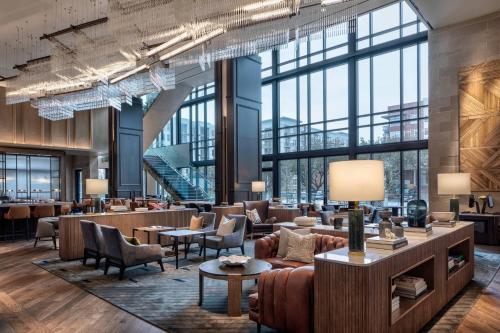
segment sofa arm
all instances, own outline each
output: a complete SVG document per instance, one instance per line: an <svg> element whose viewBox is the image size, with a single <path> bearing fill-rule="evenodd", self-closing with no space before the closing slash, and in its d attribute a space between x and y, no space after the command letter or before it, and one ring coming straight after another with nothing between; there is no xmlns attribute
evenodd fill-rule
<svg viewBox="0 0 500 333"><path fill-rule="evenodd" d="M301 213L299 208L278 208L270 207L268 211L268 217L274 217L276 218L276 222L292 222L295 218L296 217L301 216Z"/></svg>
<svg viewBox="0 0 500 333"><path fill-rule="evenodd" d="M259 323L277 330L281 332L299 333L304 333L313 332L314 308L314 266L304 266L296 269L289 268L266 271L260 275L258 285L258 317Z"/></svg>
<svg viewBox="0 0 500 333"><path fill-rule="evenodd" d="M269 258L276 257L278 249L279 243L279 237L277 234L273 233L259 239L255 240L255 258L260 259L264 259Z"/></svg>

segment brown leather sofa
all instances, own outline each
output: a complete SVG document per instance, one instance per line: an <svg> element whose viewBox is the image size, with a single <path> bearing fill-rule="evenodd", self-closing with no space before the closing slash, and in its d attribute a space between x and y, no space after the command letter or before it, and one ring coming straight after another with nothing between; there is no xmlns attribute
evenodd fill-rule
<svg viewBox="0 0 500 333"><path fill-rule="evenodd" d="M255 233L269 234L273 232L273 224L279 222L291 222L295 217L300 216L300 210L297 208L279 208L269 207L269 201L243 201L243 207L245 215L247 210L251 210L256 209L262 222L257 224L252 223L248 218L247 221L247 235L250 235L252 239Z"/></svg>
<svg viewBox="0 0 500 333"><path fill-rule="evenodd" d="M264 272L260 275L258 283L258 293L249 296L249 319L257 323L259 333L262 325L275 329L280 332L299 333L308 333L314 331L314 266L305 266L295 269L291 268L279 269Z"/></svg>
<svg viewBox="0 0 500 333"><path fill-rule="evenodd" d="M271 264L273 269L290 267L295 268L303 266L308 264L295 261L285 260L281 257L277 256L280 236L279 235L279 231L258 239L255 243L255 258L264 260ZM347 240L343 238L334 236L317 234L316 243L315 254L323 253L329 251L347 246Z"/></svg>

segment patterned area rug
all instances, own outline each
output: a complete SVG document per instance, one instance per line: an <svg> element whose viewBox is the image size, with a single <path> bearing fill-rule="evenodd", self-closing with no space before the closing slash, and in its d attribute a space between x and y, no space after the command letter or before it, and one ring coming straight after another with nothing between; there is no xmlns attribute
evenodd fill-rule
<svg viewBox="0 0 500 333"><path fill-rule="evenodd" d="M81 261L40 260L33 263L126 311L169 332L216 332L220 333L245 332L256 332L256 324L248 319L248 295L256 291L256 287L253 281L244 281L241 306L243 314L240 318L227 316L227 282L205 278L204 303L202 307L198 307L198 265L202 263L202 257L198 257L196 246L186 259L182 258L179 263L179 269L175 270L175 258L171 257L164 258L165 272L161 272L158 265L152 264L127 270L123 281L118 281L118 270L111 267L108 276L103 276L103 267L97 270L90 266L83 266ZM488 285L500 266L500 252L476 247L475 260L475 279L458 295L430 322L424 327L423 332L454 332L479 297L483 288ZM245 245L247 255L253 256L253 241L248 241ZM215 251L206 250L208 259L215 259ZM238 249L233 249L229 253L240 254ZM263 327L263 332L273 332ZM220 255L230 254L224 252Z"/></svg>

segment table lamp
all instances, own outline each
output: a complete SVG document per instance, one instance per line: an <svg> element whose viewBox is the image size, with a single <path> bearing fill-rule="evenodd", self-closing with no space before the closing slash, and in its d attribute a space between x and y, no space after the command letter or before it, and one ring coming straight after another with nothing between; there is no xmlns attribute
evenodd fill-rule
<svg viewBox="0 0 500 333"><path fill-rule="evenodd" d="M252 181L251 185L251 189L253 193L258 193L258 197L260 200L262 195L261 193L265 192L265 182L263 181Z"/></svg>
<svg viewBox="0 0 500 333"><path fill-rule="evenodd" d="M349 243L349 254L364 254L364 225L363 210L357 208L359 201L377 201L384 200L384 162L379 160L351 160L345 161L333 162L329 164L329 200L336 201L347 201L354 202L354 209L349 209L348 215L349 223L348 239Z"/></svg>
<svg viewBox="0 0 500 333"><path fill-rule="evenodd" d="M459 200L455 197L458 195L462 195L471 194L471 178L470 173L442 173L437 175L438 187L438 195L452 195L452 198L450 200L450 212L455 212L455 221L459 221Z"/></svg>
<svg viewBox="0 0 500 333"><path fill-rule="evenodd" d="M86 179L86 194L91 196L92 197L93 195L94 203L94 212L99 213L97 212L101 212L101 202L100 195L104 195L108 194L108 180L106 179Z"/></svg>

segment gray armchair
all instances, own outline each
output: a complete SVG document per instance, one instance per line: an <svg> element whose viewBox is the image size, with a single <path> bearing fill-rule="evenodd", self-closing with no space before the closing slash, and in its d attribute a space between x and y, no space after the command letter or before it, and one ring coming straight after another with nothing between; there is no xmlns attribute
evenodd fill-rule
<svg viewBox="0 0 500 333"><path fill-rule="evenodd" d="M247 219L245 215L236 215L231 214L227 215L227 219L235 219L235 227L233 233L229 235L225 236L220 236L214 235L206 236L206 247L212 249L217 250L217 258L219 256L221 249L237 248L237 247L241 248L242 254L245 254L244 249L244 242L246 230L246 219ZM197 241L200 247L200 251L199 255L201 255L203 248L203 239L199 238Z"/></svg>
<svg viewBox="0 0 500 333"><path fill-rule="evenodd" d="M95 268L98 270L101 258L104 256L104 248L103 237L100 229L98 225L93 221L81 220L80 223L84 244L84 253L83 264L86 265L87 259L90 258L95 258Z"/></svg>
<svg viewBox="0 0 500 333"><path fill-rule="evenodd" d="M104 243L104 255L106 259L104 275L106 275L110 266L114 266L120 268L120 280L122 280L126 268L143 264L147 267L147 263L156 262L160 265L162 272L164 271L161 252L161 246L157 244L150 245L144 244L137 246L131 244L126 241L118 229L112 227L101 225L100 227L102 232Z"/></svg>
<svg viewBox="0 0 500 333"><path fill-rule="evenodd" d="M50 217L48 218L40 218L37 223L37 227L35 236L35 240L34 247L36 247L38 242L44 238L50 238L52 241L56 251L57 247L56 239L58 235L57 230L56 231L58 225L57 218Z"/></svg>

